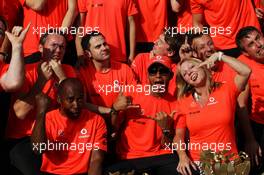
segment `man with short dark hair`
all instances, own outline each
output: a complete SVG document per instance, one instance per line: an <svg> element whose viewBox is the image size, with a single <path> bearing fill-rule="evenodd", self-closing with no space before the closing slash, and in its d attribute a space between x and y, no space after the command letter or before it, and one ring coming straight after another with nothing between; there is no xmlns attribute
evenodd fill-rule
<svg viewBox="0 0 264 175"><path fill-rule="evenodd" d="M184 41L184 35L179 34L175 35L173 35L169 32L164 32L160 34L160 35L154 43L153 50L149 53L142 53L138 54L133 62L132 61L131 67L135 74L137 79L139 82L144 84L148 83L147 63L153 58L156 56L165 56L169 57L172 61L173 62L172 67L172 72L174 73L176 72L177 64L180 60L179 50ZM176 86L176 77L174 76L171 81L171 82L169 86L169 93L174 94L175 94Z"/></svg>
<svg viewBox="0 0 264 175"><path fill-rule="evenodd" d="M58 88L58 98L59 108L48 112L49 104L48 105L49 100L47 96L41 93L36 96L37 115L35 124L31 138L32 146L35 152L42 154L43 152L43 160L41 168L42 172L53 174L79 174L100 175L102 174L102 165L104 157L104 153L107 149L106 130L106 126L102 117L89 111L84 108L85 98L85 94L83 86L79 80L74 78L68 78L61 82ZM65 147L58 146L63 144ZM53 148L49 146L53 144ZM42 145L45 145L45 149Z"/></svg>
<svg viewBox="0 0 264 175"><path fill-rule="evenodd" d="M253 167L252 169L253 175L264 171L263 162L263 155L262 151L264 148L264 122L263 118L264 114L264 88L263 84L264 74L264 38L262 33L256 28L252 26L248 26L241 29L238 33L236 37L236 42L239 49L241 50L242 54L238 59L248 65L252 70L251 75L249 79L248 85L244 91L239 95L238 101L241 111L238 115L242 115L246 118L250 119L251 127L248 128L244 136L250 138L248 142L245 142L244 146L247 153L250 155ZM249 99L251 99L252 103L249 103Z"/></svg>

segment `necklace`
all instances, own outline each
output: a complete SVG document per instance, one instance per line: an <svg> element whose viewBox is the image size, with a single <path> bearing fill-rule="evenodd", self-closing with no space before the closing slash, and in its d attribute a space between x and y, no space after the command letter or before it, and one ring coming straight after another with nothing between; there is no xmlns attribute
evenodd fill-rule
<svg viewBox="0 0 264 175"><path fill-rule="evenodd" d="M194 91L193 96L196 102L200 101L201 97L196 91L195 93Z"/></svg>

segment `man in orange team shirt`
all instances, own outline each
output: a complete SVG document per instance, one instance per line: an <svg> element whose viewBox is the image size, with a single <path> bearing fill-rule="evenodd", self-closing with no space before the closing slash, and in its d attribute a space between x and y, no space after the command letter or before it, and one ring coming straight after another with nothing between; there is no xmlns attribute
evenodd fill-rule
<svg viewBox="0 0 264 175"><path fill-rule="evenodd" d="M263 83L264 75L264 38L262 33L256 28L252 26L248 26L241 29L238 33L236 37L236 41L239 49L241 50L242 54L238 59L248 65L252 70L248 85L246 88L246 90L241 93L238 99L239 105L241 109L240 115L245 115L245 117L250 119L250 121L252 128L248 127L247 131L243 137L250 137L250 140L244 143L245 150L250 156L252 161L253 169L253 174L257 174L264 171L263 162L263 152L264 144L263 140L264 136L263 132L264 130L264 122L263 118L264 114L264 87ZM252 138L249 134L253 132L254 134ZM251 98L252 103L248 103L250 98Z"/></svg>
<svg viewBox="0 0 264 175"><path fill-rule="evenodd" d="M123 103L118 102L117 98L120 90L119 86L120 87L128 85L129 86L135 86L136 82L132 70L126 64L118 62L113 61L110 54L110 50L109 46L104 37L102 33L94 31L89 34L86 34L82 39L82 46L86 56L90 59L86 61L86 66L80 69L80 76L83 83L85 87L87 95L87 101L95 105L100 106L106 107L107 110L105 115L103 115L107 125L108 129L108 138L111 138L110 122L111 120L110 113L121 110L129 105L129 99L123 96L122 99ZM110 147L108 149L110 153L114 152L114 143L108 142Z"/></svg>
<svg viewBox="0 0 264 175"><path fill-rule="evenodd" d="M151 50L153 46L153 42L158 38L160 34L168 24L168 15L167 8L168 0L135 0L135 2L138 8L139 13L135 16L136 26L137 31L136 34L136 49L137 53L142 53L151 51Z"/></svg>
<svg viewBox="0 0 264 175"><path fill-rule="evenodd" d="M107 148L106 137L106 126L102 117L89 111L84 109L85 97L83 86L79 80L74 78L68 78L61 82L58 88L58 96L59 108L51 111L47 112L49 107L48 104L49 100L48 97L41 93L36 96L37 112L36 117L36 121L31 138L32 145L34 152L42 154L43 152L43 160L41 170L43 172L51 174L79 174L100 175L102 174L102 164L105 152Z"/></svg>
<svg viewBox="0 0 264 175"><path fill-rule="evenodd" d="M51 107L56 107L57 103L56 99L57 87L58 83L67 77L76 77L75 69L68 65L61 65L60 62L64 56L66 45L66 41L65 36L61 33L53 33L51 32L44 34L41 38L39 46L39 50L42 56L42 60L36 63L28 64L25 69L26 76L24 86L16 93L12 94L11 107L9 111L9 115L6 132L6 136L10 145L10 149L13 148L10 153L10 157L12 164L25 174L35 174L39 172L38 165L32 166L33 164L37 164L38 160L31 156L33 156L29 140L29 136L31 135L35 120L35 96L41 91L47 95L53 100Z"/></svg>
<svg viewBox="0 0 264 175"><path fill-rule="evenodd" d="M147 84L149 79L148 78L147 63L152 59L158 56L165 56L169 57L172 61L172 69L173 75L176 72L177 64L180 60L180 58L179 51L184 41L184 35L179 34L175 35L171 35L170 32L164 31L157 38L154 43L154 45L152 49L149 53L142 53L138 54L133 62L132 61L131 67L136 76L137 80L141 83L143 84ZM171 80L168 88L169 93L174 94L175 94L176 86L176 77L174 76Z"/></svg>
<svg viewBox="0 0 264 175"><path fill-rule="evenodd" d="M80 24L79 29L84 27L83 33L79 33L79 37L76 37L76 43L77 55L80 57L84 55L84 51L81 46L81 39L84 35L89 33L94 30L98 31L105 36L106 40L110 47L112 59L114 61L125 63L127 62L130 63L133 61L135 52L135 41L136 29L134 19L134 15L138 14L133 0L79 0L78 5L80 13ZM126 52L126 43L128 43L129 49L129 56ZM129 41L126 42L125 37L128 35Z"/></svg>
<svg viewBox="0 0 264 175"><path fill-rule="evenodd" d="M24 50L24 54L26 58L26 62L29 63L35 62L39 60L41 56L38 53L39 49L38 48L39 41L41 36L42 35L49 31L50 28L57 28L62 27L66 29L67 28L71 27L72 23L73 23L76 16L76 6L77 0L19 0L23 8L24 16L24 26L31 22L32 24L27 36L23 45Z"/></svg>
<svg viewBox="0 0 264 175"><path fill-rule="evenodd" d="M222 50L225 54L237 58L240 54L239 50L236 47L235 41L235 37L237 33L242 27L247 26L255 26L258 28L260 28L255 12L252 5L251 1L247 0L236 0L232 1L228 0L220 0L222 1L214 0L207 1L203 0L190 0L191 7L191 11L193 15L193 27L199 27L202 32L204 25L204 18L208 24L211 28L210 29L210 33L214 42L215 46L217 50Z"/></svg>
<svg viewBox="0 0 264 175"><path fill-rule="evenodd" d="M140 106L138 109L126 109L118 114L112 115L112 125L117 134L117 155L121 161L107 168L107 172L112 172L119 171L122 173L126 173L135 170L135 174L139 174L146 173L155 175L164 174L173 175L178 174L176 170L178 161L178 157L174 155L172 151L169 147L170 143L170 137L173 133L172 126L173 128L172 118L174 115L176 104L175 106L176 99L167 92L169 81L172 77L171 66L171 60L167 57L158 57L148 61L148 76L150 84L150 94L146 94L146 92L137 91L121 95L131 96L132 101L131 102ZM166 143L168 147L164 147Z"/></svg>

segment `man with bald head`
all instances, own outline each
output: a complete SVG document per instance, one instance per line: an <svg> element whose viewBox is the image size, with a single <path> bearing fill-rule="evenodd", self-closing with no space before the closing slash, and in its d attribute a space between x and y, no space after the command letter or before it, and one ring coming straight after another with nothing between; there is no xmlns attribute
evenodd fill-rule
<svg viewBox="0 0 264 175"><path fill-rule="evenodd" d="M105 152L107 148L106 139L106 126L102 117L89 111L84 108L84 91L83 86L79 80L75 78L67 78L61 82L58 88L58 98L59 108L47 113L49 105L49 100L47 96L42 93L38 94L36 98L37 108L37 117L35 126L31 138L34 153L43 153L43 160L41 168L42 172L54 174L88 174L102 174L102 164ZM52 150L50 145L53 145ZM64 145L62 147L58 145Z"/></svg>

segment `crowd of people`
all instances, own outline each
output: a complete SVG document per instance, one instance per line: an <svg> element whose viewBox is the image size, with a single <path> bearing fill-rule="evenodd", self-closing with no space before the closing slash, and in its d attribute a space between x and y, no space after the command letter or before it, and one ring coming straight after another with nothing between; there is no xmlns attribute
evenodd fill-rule
<svg viewBox="0 0 264 175"><path fill-rule="evenodd" d="M173 175L178 174L189 175L202 174L200 155L205 149L215 152L226 151L230 154L236 154L240 151L246 152L250 158L251 164L250 174L255 175L264 173L264 86L261 82L264 78L264 22L264 0L209 0L55 0L1 0L0 7L0 70L1 156L5 172L12 175L71 174L107 175L114 174L126 174Z"/></svg>

